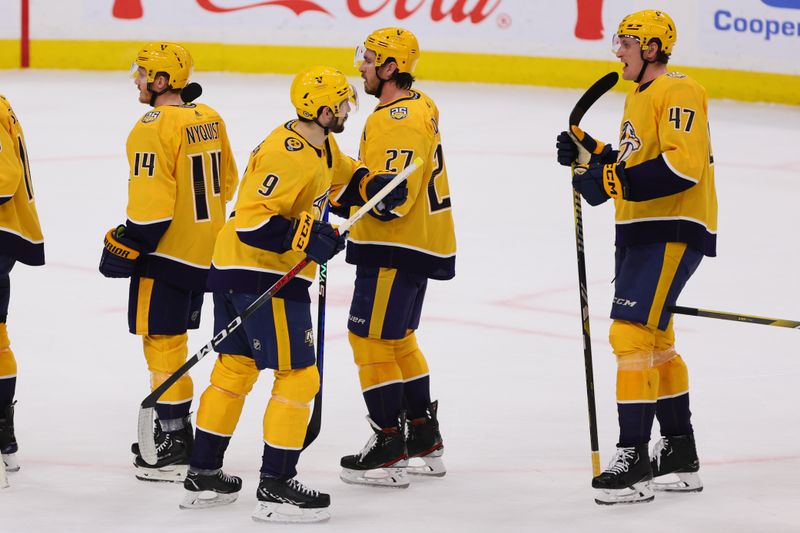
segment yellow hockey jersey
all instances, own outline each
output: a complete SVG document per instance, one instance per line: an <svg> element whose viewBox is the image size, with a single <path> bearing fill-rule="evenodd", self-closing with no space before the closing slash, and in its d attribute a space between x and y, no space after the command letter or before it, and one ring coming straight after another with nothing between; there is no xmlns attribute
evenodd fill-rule
<svg viewBox="0 0 800 533"><path fill-rule="evenodd" d="M361 166L359 162L341 153L332 135L328 136L324 146L314 146L295 129L296 120L292 120L274 130L253 150L240 186L234 212L219 234L214 251L212 269L207 283L211 290L233 289L244 292L262 293L305 257L304 253L288 249L285 239L291 228L292 221L306 211L319 219L326 206L330 192L336 194L347 185L353 175ZM278 293L279 297L309 302L308 288L316 275L316 263L312 262Z"/></svg>
<svg viewBox="0 0 800 533"><path fill-rule="evenodd" d="M28 158L22 127L5 97L0 96L0 254L9 256L25 264L36 266L44 264L44 241L36 208Z"/></svg>
<svg viewBox="0 0 800 533"><path fill-rule="evenodd" d="M394 174L406 167L418 156L423 158L424 165L408 177L408 200L391 212L398 217L387 221L367 215L352 227L347 248L347 261L352 264L402 269L414 272L431 278L444 280L453 278L455 274L456 243L447 171L440 138L438 109L433 101L421 91L411 90L409 95L377 107L366 121L360 144L360 158L371 171L383 169Z"/></svg>
<svg viewBox="0 0 800 533"><path fill-rule="evenodd" d="M204 290L217 234L225 222L226 202L233 198L238 180L236 165L231 150L224 121L216 111L204 104L186 104L174 106L159 106L146 113L136 124L127 139L127 154L130 170L126 236L142 245L142 254L137 265L137 272L144 276L160 279L188 289Z"/></svg>
<svg viewBox="0 0 800 533"><path fill-rule="evenodd" d="M716 256L717 208L713 161L708 122L708 103L704 87L680 72L670 72L636 88L627 96L620 132L620 143L617 161L625 163L630 192L625 199L616 199L616 243L621 246L662 242L684 242L708 256Z"/></svg>

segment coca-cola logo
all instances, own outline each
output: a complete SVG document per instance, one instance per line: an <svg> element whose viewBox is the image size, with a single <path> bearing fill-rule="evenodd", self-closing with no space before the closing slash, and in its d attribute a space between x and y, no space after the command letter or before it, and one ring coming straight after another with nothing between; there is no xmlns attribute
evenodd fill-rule
<svg viewBox="0 0 800 533"><path fill-rule="evenodd" d="M351 15L357 18L368 18L391 10L397 20L404 20L416 14L427 14L433 22L437 22L449 19L456 23L468 21L474 24L481 23L496 11L503 0L430 0L385 0L376 3L363 0L347 0L346 6ZM317 12L334 16L318 2L310 0L268 0L229 7L217 5L213 0L196 0L199 7L213 13L226 13L268 6L279 6L289 9L298 16L308 12ZM142 18L144 14L142 0L114 0L112 15L116 18L129 20ZM498 24L502 27L510 26L510 18L504 13L498 16Z"/></svg>
<svg viewBox="0 0 800 533"><path fill-rule="evenodd" d="M196 0L199 6L208 11L216 13L224 13L265 6L281 6L289 9L297 15L300 15L308 11L316 11L330 15L332 14L315 1L307 0L269 0L233 7L224 7L216 5L212 0ZM138 19L143 17L144 13L141 0L114 0L112 11L112 16L116 18L125 19Z"/></svg>
<svg viewBox="0 0 800 533"><path fill-rule="evenodd" d="M456 0L448 10L443 7L443 0L431 0L430 5L430 17L435 23L449 17L456 23L469 19L474 24L482 22L498 8L502 0L495 0L492 6L488 7L492 0L480 0L470 9L466 8L467 0ZM399 20L403 20L413 15L425 5L425 0L398 0L394 0L394 15ZM392 0L385 0L374 9L364 9L362 0L348 0L347 6L351 14L359 18L365 18L373 16L382 11L390 4ZM413 1L417 2L415 6L408 7Z"/></svg>

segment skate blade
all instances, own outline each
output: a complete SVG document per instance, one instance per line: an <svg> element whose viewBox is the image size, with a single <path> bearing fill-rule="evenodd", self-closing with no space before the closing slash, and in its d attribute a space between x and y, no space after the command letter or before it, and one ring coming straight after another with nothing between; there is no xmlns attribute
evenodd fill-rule
<svg viewBox="0 0 800 533"><path fill-rule="evenodd" d="M187 490L184 500L179 505L180 508L185 510L210 508L230 504L236 501L238 497L238 492L225 494L211 491L203 491L195 492Z"/></svg>
<svg viewBox="0 0 800 533"><path fill-rule="evenodd" d="M703 485L697 473L678 473L674 474L679 479L676 481L658 482L654 480L651 482L650 486L654 491L663 492L686 492L690 493L695 492L701 492L703 489Z"/></svg>
<svg viewBox="0 0 800 533"><path fill-rule="evenodd" d="M144 481L159 482L164 482L183 483L188 469L188 465L170 465L159 468L146 468L134 464L136 471L135 475L137 479Z"/></svg>
<svg viewBox="0 0 800 533"><path fill-rule="evenodd" d="M11 454L2 454L2 458L4 463L4 470L7 472L16 472L20 470L20 466L17 458L15 453Z"/></svg>
<svg viewBox="0 0 800 533"><path fill-rule="evenodd" d="M634 504L641 503L647 503L654 500L655 494L649 486L649 481L643 481L635 484L631 487L616 490L610 489L597 489L597 495L595 498L595 502L600 505Z"/></svg>
<svg viewBox="0 0 800 533"><path fill-rule="evenodd" d="M440 456L430 456L410 458L407 468L407 474L415 476L442 477L446 474L446 468Z"/></svg>
<svg viewBox="0 0 800 533"><path fill-rule="evenodd" d="M340 474L340 479L346 483L351 484L393 488L407 488L410 482L407 476L407 467L392 467L390 468L382 468L362 471L343 468Z"/></svg>
<svg viewBox="0 0 800 533"><path fill-rule="evenodd" d="M257 522L284 523L310 523L326 521L330 519L330 514L328 508L302 508L291 504L270 502L259 502L252 514L252 519Z"/></svg>

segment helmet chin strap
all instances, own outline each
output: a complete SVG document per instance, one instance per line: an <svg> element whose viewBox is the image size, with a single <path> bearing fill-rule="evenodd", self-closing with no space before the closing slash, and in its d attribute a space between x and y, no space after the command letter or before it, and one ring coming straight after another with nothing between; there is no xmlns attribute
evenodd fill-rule
<svg viewBox="0 0 800 533"><path fill-rule="evenodd" d="M641 57L643 61L643 64L637 77L635 80L635 83L640 83L643 77L645 72L648 65L652 63L653 62L648 60L644 58L644 53L643 50L641 53Z"/></svg>
<svg viewBox="0 0 800 533"><path fill-rule="evenodd" d="M322 128L324 132L324 134L326 137L329 133L329 127L324 125L319 122L319 115L312 120L312 121Z"/></svg>
<svg viewBox="0 0 800 533"><path fill-rule="evenodd" d="M151 96L149 104L153 107L157 106L156 105L156 99L161 95L165 93L170 89L169 85L163 90L159 92L155 92L152 88L152 83L148 83L147 86L148 91L151 92Z"/></svg>

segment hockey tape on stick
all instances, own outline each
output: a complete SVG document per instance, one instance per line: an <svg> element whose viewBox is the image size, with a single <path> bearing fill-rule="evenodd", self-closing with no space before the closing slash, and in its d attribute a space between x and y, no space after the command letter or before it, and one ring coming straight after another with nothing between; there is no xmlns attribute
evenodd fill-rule
<svg viewBox="0 0 800 533"><path fill-rule="evenodd" d="M306 267L312 259L306 257L286 273L271 287L250 304L240 315L235 318L209 342L190 358L175 372L145 398L141 403L138 416L138 441L141 457L147 464L155 465L157 461L157 452L153 432L155 406L159 398L179 379L189 371L192 367L209 353L215 350L217 346L243 323L250 316ZM376 206L379 202L412 173L423 164L422 158L416 157L413 162L399 173L348 219L337 228L340 234L345 232L354 224Z"/></svg>

